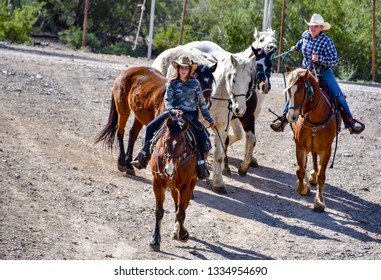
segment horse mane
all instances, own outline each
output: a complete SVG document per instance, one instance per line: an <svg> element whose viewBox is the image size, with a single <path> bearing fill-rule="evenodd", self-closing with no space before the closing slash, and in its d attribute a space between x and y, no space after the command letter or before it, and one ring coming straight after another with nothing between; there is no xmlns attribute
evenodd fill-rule
<svg viewBox="0 0 381 280"><path fill-rule="evenodd" d="M290 89L298 80L301 76L305 75L306 71L308 71L308 77L313 79L316 83L318 83L318 79L309 71L303 68L297 68L289 73L287 86L286 90Z"/></svg>

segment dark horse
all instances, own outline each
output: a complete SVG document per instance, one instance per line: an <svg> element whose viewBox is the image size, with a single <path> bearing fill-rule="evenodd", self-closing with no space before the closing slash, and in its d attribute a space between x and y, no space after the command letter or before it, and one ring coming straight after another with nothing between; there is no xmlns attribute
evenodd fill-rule
<svg viewBox="0 0 381 280"><path fill-rule="evenodd" d="M154 137L153 141L156 142L153 149L150 162L152 173L152 184L156 199L155 216L155 225L153 239L150 244L153 249L160 250L161 232L161 224L164 214L164 204L166 189L170 187L171 195L174 201L176 213L175 224L172 238L184 242L188 240L189 234L184 224L187 208L193 191L197 182L196 167L196 149L186 140L186 134L189 124L185 119L175 116L170 116L164 123L161 128Z"/></svg>
<svg viewBox="0 0 381 280"><path fill-rule="evenodd" d="M251 82L247 95L246 104L247 108L245 114L240 117L233 116L231 123L231 127L233 131L225 141L225 149L224 174L231 174L230 169L228 164L227 151L229 145L231 145L238 140L242 139L244 130L245 136L245 145L244 149L245 153L244 158L239 167L238 172L240 176L246 176L249 166L257 167L258 165L256 160L253 156L254 148L256 144L255 124L255 120L259 115L262 96L268 93L271 88L270 78L271 74L272 62L271 57L276 49L274 49L267 53L260 49L259 50L252 48L253 53L256 57L256 64L254 78Z"/></svg>
<svg viewBox="0 0 381 280"><path fill-rule="evenodd" d="M323 193L323 189L326 178L326 169L331 156L331 149L332 143L337 135L341 122L338 112L331 102L327 94L320 90L317 78L309 71L299 68L290 73L286 89L287 96L289 103L287 118L291 125L294 135L294 139L296 146L296 151L297 165L296 172L298 179L296 184L298 193L304 196L310 194L310 185L318 185L314 205L314 211L319 212L323 212L325 208ZM307 157L310 152L312 154L313 168L309 174L309 183L305 179L307 163ZM319 158L319 167L318 164L318 156Z"/></svg>
<svg viewBox="0 0 381 280"><path fill-rule="evenodd" d="M103 141L111 150L114 142L115 134L117 135L119 145L118 170L132 175L136 174L130 162L132 162L134 145L143 126L149 123L157 116L164 111L164 106L163 101L167 79L155 68L143 66L131 67L125 70L118 76L114 82L109 117L108 122L103 130L96 136L95 143ZM212 73L214 68L210 69L206 66L199 66L196 70L197 79L199 80L202 87L205 98L209 98L214 79ZM125 153L124 142L124 134L127 121L132 111L135 116L133 124L129 131L127 151Z"/></svg>

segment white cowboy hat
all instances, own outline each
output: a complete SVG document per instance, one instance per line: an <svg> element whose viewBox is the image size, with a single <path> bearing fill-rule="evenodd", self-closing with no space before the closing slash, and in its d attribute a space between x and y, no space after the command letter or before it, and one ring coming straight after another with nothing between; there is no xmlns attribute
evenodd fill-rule
<svg viewBox="0 0 381 280"><path fill-rule="evenodd" d="M174 61L172 62L172 66L176 69L180 66L189 66L191 68L191 72L195 71L197 69L198 65L198 64L193 62L189 57L185 56L182 56L178 61Z"/></svg>
<svg viewBox="0 0 381 280"><path fill-rule="evenodd" d="M321 25L323 28L322 30L329 30L331 26L329 23L324 21L323 17L319 14L313 14L309 23L305 19L305 23L311 26Z"/></svg>

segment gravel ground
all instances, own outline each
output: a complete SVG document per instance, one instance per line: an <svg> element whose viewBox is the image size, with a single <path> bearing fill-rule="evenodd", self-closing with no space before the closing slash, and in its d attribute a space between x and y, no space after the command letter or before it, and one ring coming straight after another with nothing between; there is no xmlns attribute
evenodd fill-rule
<svg viewBox="0 0 381 280"><path fill-rule="evenodd" d="M350 135L345 129L340 134L334 169L327 169L325 193L326 213L313 213L312 207L315 190L307 197L298 196L295 187L295 147L289 127L284 133L273 133L268 125L274 118L267 108L280 112L283 104L283 75L272 75L272 89L264 101L259 119L256 124L257 142L255 153L260 167L250 169L246 177L240 177L237 173L238 164L244 153L242 140L236 143L228 150L233 175L225 178L228 193L224 195L213 193L206 182L197 182L195 193L187 212L186 224L191 236L187 243L180 243L170 239L174 218L174 207L169 194L165 203L161 252L153 252L148 247L154 224L154 197L150 182L150 169L137 171L135 177L120 173L116 167L116 155L108 152L100 145L93 145L94 137L106 124L113 81L125 67L137 65L150 65L152 61L121 56L110 56L70 51L58 46L40 47L25 47L0 44L0 259L11 260L101 260L106 259L133 260L266 260L270 259L285 260L379 260L381 256L381 201L380 178L381 136L380 123L381 87L350 83L341 83L355 117L366 123L367 129L359 136ZM140 148L142 137L135 147Z"/></svg>

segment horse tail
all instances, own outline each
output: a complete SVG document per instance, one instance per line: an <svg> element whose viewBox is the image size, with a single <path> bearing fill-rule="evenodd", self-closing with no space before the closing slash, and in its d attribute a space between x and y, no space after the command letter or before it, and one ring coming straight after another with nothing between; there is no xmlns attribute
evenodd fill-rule
<svg viewBox="0 0 381 280"><path fill-rule="evenodd" d="M108 149L112 150L113 145L115 137L117 125L118 123L118 114L116 108L114 97L112 94L111 99L110 110L109 115L108 122L103 130L96 136L94 144L96 144L99 142L103 141L104 143L108 148Z"/></svg>

